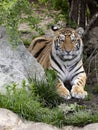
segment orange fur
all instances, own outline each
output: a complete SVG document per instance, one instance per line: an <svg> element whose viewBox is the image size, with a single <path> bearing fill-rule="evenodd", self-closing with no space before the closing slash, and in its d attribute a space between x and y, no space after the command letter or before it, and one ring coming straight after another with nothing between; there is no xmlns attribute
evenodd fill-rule
<svg viewBox="0 0 98 130"><path fill-rule="evenodd" d="M47 39L44 37L37 37L39 38L35 38L30 45L28 49L32 54L38 61L43 67L43 68L47 69L45 68L50 68L50 62L49 57L52 46L52 39Z"/></svg>

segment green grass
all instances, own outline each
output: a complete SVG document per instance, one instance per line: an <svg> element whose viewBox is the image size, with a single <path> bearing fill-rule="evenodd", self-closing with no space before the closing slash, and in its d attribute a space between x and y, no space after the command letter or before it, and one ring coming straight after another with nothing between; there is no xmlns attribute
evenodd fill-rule
<svg viewBox="0 0 98 130"><path fill-rule="evenodd" d="M59 97L57 92L56 89L56 84L57 80L55 72L51 70L47 70L49 71L46 71L47 80L46 84L45 82L39 82L35 80L31 83L30 88L30 89L34 94L35 92L35 96L39 95L38 96L40 97L39 101L44 104L44 106L51 108L54 107L58 106L59 104L64 102L65 100L63 98Z"/></svg>
<svg viewBox="0 0 98 130"><path fill-rule="evenodd" d="M87 111L80 111L76 112L73 114L69 116L65 116L65 120L64 121L66 122L63 122L67 125L81 126L83 126L87 124L92 123L98 122L98 113L95 115L94 116L91 112Z"/></svg>
<svg viewBox="0 0 98 130"><path fill-rule="evenodd" d="M61 122L64 120L64 116L62 112L63 111L61 111L56 107L55 107L51 109L49 107L45 107L45 102L40 102L44 100L39 99L43 96L42 95L35 93L35 89L33 92L33 89L29 91L27 89L25 84L25 80L22 85L22 88L20 89L15 88L18 86L15 84L14 84L11 86L7 86L7 93L6 95L0 94L0 107L2 108L6 108L10 110L11 110L16 113L21 117L23 118L31 121L42 122L58 126L60 126L64 123ZM33 86L34 85L33 83L29 86Z"/></svg>
<svg viewBox="0 0 98 130"><path fill-rule="evenodd" d="M25 46L29 46L30 45L32 41L31 41L27 39L22 39Z"/></svg>
<svg viewBox="0 0 98 130"><path fill-rule="evenodd" d="M94 93L98 94L98 85L96 85L93 90Z"/></svg>
<svg viewBox="0 0 98 130"><path fill-rule="evenodd" d="M22 85L23 86L19 89L15 83L11 86L7 86L7 93L6 95L0 94L0 107L2 108L6 108L13 111L14 112L24 119L37 122L42 122L54 125L60 127L64 126L65 125L69 125L84 126L84 125L89 123L98 122L98 113L92 113L92 111L85 108L87 107L80 105L79 105L75 103L70 105L66 104L64 100L58 96L55 86L57 80L56 77L55 73L52 71L47 71L46 76L47 74L47 83L41 82L39 82L35 80L31 82L29 86L29 91L27 88L25 81L23 81Z"/></svg>

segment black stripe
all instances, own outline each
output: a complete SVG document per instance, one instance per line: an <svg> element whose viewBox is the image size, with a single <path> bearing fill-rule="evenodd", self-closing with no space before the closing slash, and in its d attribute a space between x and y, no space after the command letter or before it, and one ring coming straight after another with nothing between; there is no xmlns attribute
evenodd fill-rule
<svg viewBox="0 0 98 130"><path fill-rule="evenodd" d="M80 67L75 70L76 73L83 65L80 66Z"/></svg>
<svg viewBox="0 0 98 130"><path fill-rule="evenodd" d="M71 66L69 71L72 71L77 65L81 59L80 59L72 66Z"/></svg>
<svg viewBox="0 0 98 130"><path fill-rule="evenodd" d="M52 51L50 54L51 58L56 64L60 69L61 70L64 72L61 66L57 61L53 55L52 56Z"/></svg>
<svg viewBox="0 0 98 130"><path fill-rule="evenodd" d="M58 70L51 66L52 69L58 73L56 74L61 74L60 73ZM57 76L58 76L59 75L57 75ZM59 78L60 78L60 77L59 76Z"/></svg>
<svg viewBox="0 0 98 130"><path fill-rule="evenodd" d="M39 50L39 51L35 53L34 57L37 58L40 54L45 48L47 46L44 46L44 47Z"/></svg>
<svg viewBox="0 0 98 130"><path fill-rule="evenodd" d="M85 72L86 71L82 71L78 73L76 73L73 77L72 75L71 81L72 81L74 77L75 79L75 75L76 77L77 75Z"/></svg>
<svg viewBox="0 0 98 130"><path fill-rule="evenodd" d="M79 39L77 47L79 51L80 48L80 44L81 46L80 41Z"/></svg>

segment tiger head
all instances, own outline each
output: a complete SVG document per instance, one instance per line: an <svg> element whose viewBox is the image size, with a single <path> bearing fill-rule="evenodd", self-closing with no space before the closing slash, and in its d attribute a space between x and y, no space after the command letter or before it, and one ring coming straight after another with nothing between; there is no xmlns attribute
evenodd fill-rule
<svg viewBox="0 0 98 130"><path fill-rule="evenodd" d="M81 29L81 27L75 30L71 28L66 28L58 29L58 28L53 26L52 29L54 32L55 30L55 34L56 34L53 41L53 50L55 50L56 55L58 55L61 59L65 61L65 60L69 60L74 59L77 55L81 55L82 54L83 46L82 39L81 37L84 31L82 27Z"/></svg>

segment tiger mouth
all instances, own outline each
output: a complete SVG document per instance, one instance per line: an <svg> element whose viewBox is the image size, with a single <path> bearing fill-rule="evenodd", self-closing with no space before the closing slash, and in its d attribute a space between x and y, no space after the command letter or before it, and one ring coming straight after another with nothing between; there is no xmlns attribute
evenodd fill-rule
<svg viewBox="0 0 98 130"><path fill-rule="evenodd" d="M56 54L61 58L59 59L65 60L69 60L73 59L79 54L79 50L76 48L75 50L69 51L64 50L64 51L60 49L62 48L59 47L57 48L56 49Z"/></svg>

